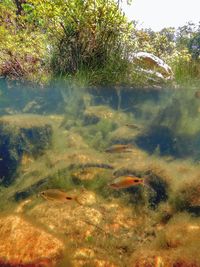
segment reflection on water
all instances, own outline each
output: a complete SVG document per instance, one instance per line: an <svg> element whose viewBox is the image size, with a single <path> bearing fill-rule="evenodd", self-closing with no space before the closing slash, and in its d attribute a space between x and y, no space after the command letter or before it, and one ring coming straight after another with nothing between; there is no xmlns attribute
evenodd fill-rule
<svg viewBox="0 0 200 267"><path fill-rule="evenodd" d="M0 231L3 242L0 251L0 263L7 262L12 266L60 266L147 266L199 266L200 198L199 162L200 158L200 102L196 88L175 89L107 88L80 88L64 81L55 82L45 87L10 81L1 80L0 89L0 175L1 182L0 191L1 226Z"/></svg>

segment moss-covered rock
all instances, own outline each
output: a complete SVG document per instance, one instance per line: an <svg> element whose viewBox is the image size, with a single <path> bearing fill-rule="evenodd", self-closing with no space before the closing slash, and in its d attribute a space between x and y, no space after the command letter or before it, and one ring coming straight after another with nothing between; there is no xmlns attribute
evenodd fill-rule
<svg viewBox="0 0 200 267"><path fill-rule="evenodd" d="M1 172L0 177L4 185L10 184L13 180L18 166L21 161L24 153L25 154L33 157L37 157L43 153L47 149L51 146L52 131L52 127L50 123L47 118L41 116L25 115L16 115L12 116L5 116L0 119L0 159L1 157L0 166Z"/></svg>
<svg viewBox="0 0 200 267"><path fill-rule="evenodd" d="M191 218L185 214L179 214L174 218L166 225L161 229L157 231L155 240L151 243L142 246L135 251L130 258L128 266L137 267L142 267L147 266L151 267L156 266L166 266L195 267L199 267L200 259L198 251L199 243L199 236L200 230L199 223L199 219Z"/></svg>
<svg viewBox="0 0 200 267"><path fill-rule="evenodd" d="M118 111L112 109L107 106L101 105L97 106L91 106L86 109L84 113L84 121L86 125L91 124L95 124L97 123L102 119L108 120L113 122L113 123L117 125L122 124L128 122L128 117L125 113Z"/></svg>
<svg viewBox="0 0 200 267"><path fill-rule="evenodd" d="M49 266L53 267L58 265L59 260L63 257L64 246L63 242L58 239L54 236L35 226L30 223L19 216L13 215L1 218L0 227L0 233L1 237L0 244L0 266L42 266L46 267Z"/></svg>
<svg viewBox="0 0 200 267"><path fill-rule="evenodd" d="M199 177L191 179L191 178L186 180L184 179L175 189L171 198L171 203L175 210L178 211L186 211L194 213L197 215L200 215L200 184Z"/></svg>
<svg viewBox="0 0 200 267"><path fill-rule="evenodd" d="M86 143L82 137L82 136L77 133L70 131L66 134L67 139L67 143L68 147L73 148L80 149L80 148L84 149L88 149L89 147L87 143Z"/></svg>
<svg viewBox="0 0 200 267"><path fill-rule="evenodd" d="M130 129L130 128L126 126L123 126L118 128L109 134L109 138L111 143L115 144L116 143L122 144L133 143L135 139L138 134L138 130L136 129Z"/></svg>

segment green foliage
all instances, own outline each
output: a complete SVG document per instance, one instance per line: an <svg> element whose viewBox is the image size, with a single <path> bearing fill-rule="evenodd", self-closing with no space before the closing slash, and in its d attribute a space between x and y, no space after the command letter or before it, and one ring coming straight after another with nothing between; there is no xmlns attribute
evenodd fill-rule
<svg viewBox="0 0 200 267"><path fill-rule="evenodd" d="M178 84L186 86L198 86L200 78L200 62L197 60L193 60L187 49L186 48L183 50L175 52L169 61L172 67L174 74L175 80Z"/></svg>
<svg viewBox="0 0 200 267"><path fill-rule="evenodd" d="M126 46L125 45L129 37L128 34L130 26L125 17L120 11L114 1L110 0L111 1L100 0L96 1L92 0L83 1L79 0L69 1L52 1L48 0L42 1L37 1L33 0L31 1L34 6L34 11L39 20L43 20L43 27L47 27L47 32L50 39L51 37L52 66L55 74L75 73L79 70L88 69L98 70L105 66L117 64L119 66L118 60L123 58L125 55Z"/></svg>
<svg viewBox="0 0 200 267"><path fill-rule="evenodd" d="M176 36L177 41L176 41L178 49L179 50L181 50L188 46L188 45L190 41L195 35L198 30L199 27L192 22L189 22L184 25L178 28Z"/></svg>
<svg viewBox="0 0 200 267"><path fill-rule="evenodd" d="M175 46L174 36L175 34L175 29L173 28L165 28L159 32L155 32L150 29L140 30L133 29L133 38L135 42L134 43L134 47L136 51L144 51L155 54L155 55L164 59L165 58L169 55L173 53Z"/></svg>
<svg viewBox="0 0 200 267"><path fill-rule="evenodd" d="M74 185L69 172L66 170L62 171L59 171L55 174L54 175L50 180L49 178L48 187L51 188L56 188L66 190L70 190L74 188Z"/></svg>
<svg viewBox="0 0 200 267"><path fill-rule="evenodd" d="M188 46L189 52L191 53L192 57L192 58L197 60L200 56L200 31L197 33L196 33L194 37L190 39Z"/></svg>
<svg viewBox="0 0 200 267"><path fill-rule="evenodd" d="M41 33L37 27L28 22L26 15L16 16L16 8L12 1L4 1L0 5L0 52L0 74L6 77L17 79L23 79L34 80L39 77L39 72L44 72L44 63L46 59L46 40L44 34Z"/></svg>
<svg viewBox="0 0 200 267"><path fill-rule="evenodd" d="M178 84L185 85L194 86L198 86L200 78L200 63L198 59L199 55L199 27L193 23L188 22L185 26L179 27L176 33L176 37L174 40L175 44L175 48L173 52L169 58L168 56L168 61L172 68L174 72L175 80Z"/></svg>
<svg viewBox="0 0 200 267"><path fill-rule="evenodd" d="M112 0L82 0L62 1L40 0L20 1L2 0L0 6L0 75L10 78L37 81L44 83L49 80L50 75L59 76L65 76L68 80L83 88L89 85L138 85L142 87L154 85L155 81L152 77L145 77L144 73L137 72L137 65L132 64L130 60L132 53L136 51L144 51L152 53L163 59L173 68L175 80L178 84L199 83L200 75L199 50L199 25L189 23L181 27L176 32L174 28L164 28L159 32L155 32L150 29L140 30L136 29L136 22L129 23L119 7L119 2Z"/></svg>

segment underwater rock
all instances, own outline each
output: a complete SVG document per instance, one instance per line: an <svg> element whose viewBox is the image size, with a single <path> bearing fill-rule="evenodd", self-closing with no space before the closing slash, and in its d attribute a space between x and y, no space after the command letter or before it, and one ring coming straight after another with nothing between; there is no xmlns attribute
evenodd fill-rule
<svg viewBox="0 0 200 267"><path fill-rule="evenodd" d="M154 163L151 163L150 158L146 156L143 152L136 148L134 148L132 153L126 153L128 154L125 158L120 158L121 162L118 160L116 160L117 166L113 173L115 177L131 175L139 177L144 179L145 185L139 186L135 186L125 189L123 189L131 194L131 203L142 203L144 200L144 196L142 192L144 191L147 193L146 200L149 204L149 207L153 208L153 209L157 207L160 202L164 202L168 200L169 196L169 191L171 179L169 174L165 169Z"/></svg>
<svg viewBox="0 0 200 267"><path fill-rule="evenodd" d="M0 221L0 233L1 237L0 242L0 265L3 266L37 266L50 267L57 266L59 261L62 257L64 249L64 244L58 239L52 235L34 226L30 223L22 218L18 216L11 215L6 217L2 217Z"/></svg>
<svg viewBox="0 0 200 267"><path fill-rule="evenodd" d="M157 238L157 244L159 244L161 238L163 243L164 241L166 245L166 247L171 248L176 248L190 246L196 244L198 248L199 241L198 237L200 233L200 222L198 218L190 218L189 214L183 213L179 213L175 215L174 216L169 222L160 232L158 237Z"/></svg>
<svg viewBox="0 0 200 267"><path fill-rule="evenodd" d="M106 172L102 169L93 167L94 168L84 168L80 170L74 171L72 174L72 178L75 183L82 181L90 181L94 179L98 176L100 177L101 175L105 175L104 172Z"/></svg>
<svg viewBox="0 0 200 267"><path fill-rule="evenodd" d="M106 106L91 106L87 108L84 113L84 121L86 125L91 124L95 124L101 120L102 118L105 119L111 119L111 118L113 115L113 113L111 109L110 109Z"/></svg>
<svg viewBox="0 0 200 267"><path fill-rule="evenodd" d="M137 136L136 140L136 144L143 149L149 152L149 153L153 153L156 152L157 154L164 155L175 155L176 153L176 139L173 131L167 127L158 125L154 125L148 129L145 133L141 133L141 135Z"/></svg>
<svg viewBox="0 0 200 267"><path fill-rule="evenodd" d="M152 195L149 196L149 203L152 208L156 207L160 202L164 202L168 200L169 194L170 178L167 173L163 170L155 166L150 166L150 167L145 173L146 178L148 186L153 189Z"/></svg>
<svg viewBox="0 0 200 267"><path fill-rule="evenodd" d="M139 178L144 181L144 184L138 185L139 186L134 185L128 188L124 189L123 188L124 192L128 192L130 195L130 203L137 205L143 203L148 203L149 208L154 209L158 206L160 202L164 202L168 200L169 194L170 178L167 173L158 167L149 165L148 162L143 162L143 165L138 165L134 166L134 163L115 170L112 174L116 177L123 176L135 176Z"/></svg>
<svg viewBox="0 0 200 267"><path fill-rule="evenodd" d="M169 80L173 78L173 73L171 67L164 62L163 60L152 54L147 52L137 52L139 53L134 53L132 56L132 60L136 65L137 63L138 71L144 73L148 78L148 75L152 75L153 78L154 76L155 81L158 80Z"/></svg>
<svg viewBox="0 0 200 267"><path fill-rule="evenodd" d="M1 168L0 179L4 185L9 185L14 179L15 174L18 167L22 159L24 154L35 157L37 157L42 154L45 150L51 146L52 131L52 127L47 118L41 116L27 115L15 115L11 116L5 116L1 117L0 122L0 170Z"/></svg>
<svg viewBox="0 0 200 267"><path fill-rule="evenodd" d="M172 97L172 101L159 110L153 120L145 130L145 132L138 136L136 141L137 145L151 153L154 153L160 156L169 155L180 158L184 158L191 157L195 159L195 160L199 160L200 156L199 152L200 148L199 113L199 105L193 97L188 96L186 91L181 92L177 91L174 97Z"/></svg>
<svg viewBox="0 0 200 267"><path fill-rule="evenodd" d="M122 245L128 243L135 233L135 229L137 226L137 221L134 217L133 215L133 211L131 207L127 207L118 203L114 201L107 203L102 203L100 207L100 209L103 213L106 218L104 227L102 224L103 230L107 233L109 237L116 239L118 236L121 240L122 235L124 239L120 241L120 245Z"/></svg>
<svg viewBox="0 0 200 267"><path fill-rule="evenodd" d="M112 123L116 125L120 124L125 123L129 120L127 120L127 116L125 113L115 110L112 109L107 106L101 105L97 106L91 106L86 109L84 113L84 121L85 125L94 124L98 123L101 119L107 120L112 122Z"/></svg>
<svg viewBox="0 0 200 267"><path fill-rule="evenodd" d="M110 262L112 261L101 259L85 259L81 258L83 259L77 259L73 260L73 262L74 266L79 267L91 266L94 267L119 267L119 265L115 265L117 264Z"/></svg>
<svg viewBox="0 0 200 267"><path fill-rule="evenodd" d="M182 184L179 185L177 189L174 190L173 195L171 199L171 203L173 207L174 207L176 211L187 211L195 214L199 216L200 216L200 185L199 176L198 178L192 179L189 180L189 179L183 181Z"/></svg>
<svg viewBox="0 0 200 267"><path fill-rule="evenodd" d="M97 169L95 168L100 169L108 169L112 170L113 168L113 166L109 164L103 163L94 163L90 162L92 163L75 164L71 164L69 167L69 169L88 169L93 168Z"/></svg>
<svg viewBox="0 0 200 267"><path fill-rule="evenodd" d="M88 191L84 190L80 196L78 198L81 204L83 205L90 206L88 205L93 205L97 203L97 197L95 193L91 191Z"/></svg>
<svg viewBox="0 0 200 267"><path fill-rule="evenodd" d="M78 198L82 204L81 205L74 201L69 200L69 202L65 203L58 204L57 202L44 200L44 202L40 204L35 206L34 208L27 212L28 216L29 216L44 226L49 228L50 230L56 234L61 234L67 236L68 240L84 240L87 236L91 235L95 231L97 226L101 223L102 219L102 214L96 209L89 206L96 201L93 195L90 197L88 192L84 196L84 191L82 195L78 196Z"/></svg>
<svg viewBox="0 0 200 267"><path fill-rule="evenodd" d="M33 199L32 202L22 202L17 210L17 211L22 212L29 220L34 222L53 234L59 235L60 236L67 240L69 247L73 248L70 252L72 263L76 266L125 266L123 264L128 256L134 251L137 244L138 228L142 228L142 233L146 228L144 218L140 219L136 214L132 206L122 203L118 200L111 198L108 200L98 196L98 195L90 191L84 190L77 193L78 199L81 204L75 201L71 200L64 203L42 199L38 200ZM150 233L145 232L149 238Z"/></svg>
<svg viewBox="0 0 200 267"><path fill-rule="evenodd" d="M78 149L78 148L74 150L72 149L68 152L57 155L52 155L51 154L52 158L51 160L53 165L57 165L59 168L59 165L61 165L66 168L67 165L70 169L76 168L89 167L97 165L103 164L103 163L105 160L105 155L102 154L95 150L91 149Z"/></svg>
<svg viewBox="0 0 200 267"><path fill-rule="evenodd" d="M27 199L27 200L22 201L15 210L16 213L23 213L26 206L32 202L32 200L31 199Z"/></svg>
<svg viewBox="0 0 200 267"><path fill-rule="evenodd" d="M164 266L199 267L200 265L199 244L199 237L200 229L199 224L200 222L198 218L192 217L185 213L179 213L172 218L161 230L157 230L155 238L148 246L143 245L134 252L130 258L130 264L127 266L139 267L148 266L157 267Z"/></svg>
<svg viewBox="0 0 200 267"><path fill-rule="evenodd" d="M77 133L70 132L66 135L67 139L67 143L68 147L73 148L85 149L89 148L88 144L84 141L83 137Z"/></svg>
<svg viewBox="0 0 200 267"><path fill-rule="evenodd" d="M73 258L88 258L86 259L94 258L95 254L93 250L88 248L80 248L76 250L73 256Z"/></svg>
<svg viewBox="0 0 200 267"><path fill-rule="evenodd" d="M114 144L118 143L121 144L125 144L134 142L135 139L138 134L138 130L129 129L128 127L124 126L118 128L109 134L109 138L111 143Z"/></svg>
<svg viewBox="0 0 200 267"><path fill-rule="evenodd" d="M128 266L133 267L172 267L170 266L177 267L200 267L200 265L197 258L196 260L193 254L193 257L188 254L187 249L184 249L179 251L166 249L158 250L149 249L145 247L145 248L139 250L130 257L130 260ZM197 250L196 253L198 253ZM183 254L186 253L186 255Z"/></svg>

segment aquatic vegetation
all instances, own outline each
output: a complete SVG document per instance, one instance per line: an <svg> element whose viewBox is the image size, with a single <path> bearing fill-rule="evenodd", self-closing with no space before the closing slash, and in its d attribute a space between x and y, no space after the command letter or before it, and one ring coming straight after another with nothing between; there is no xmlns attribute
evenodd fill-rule
<svg viewBox="0 0 200 267"><path fill-rule="evenodd" d="M183 199L181 185L185 184L185 179L190 173L190 177L197 177L199 166L190 161L175 160L169 157L162 158L158 155L149 155L133 144L129 153L105 153L104 150L110 145L108 132L113 131L113 126L112 122L102 119L95 125L74 126L67 130L59 126L63 118L59 116L51 119L53 132L51 149L44 151L44 154L37 157L30 157L24 154L20 163L16 179L0 197L5 199L2 203L2 208L7 209L9 201L14 203L13 210L33 221L40 227L44 227L46 231L61 238L67 239L67 243L72 249L72 264L80 261L79 250L91 249L94 257L84 257L80 259L85 263L92 264L97 260L108 262L117 266L122 266L125 261L128 267L132 258L131 266L137 262L135 253L140 256L140 246L144 251L144 256L149 255L145 247L148 243L152 250L152 256L148 260L155 264L155 257L161 257L163 262L168 262L162 254L169 250L167 246L168 242L173 245L177 241L170 241L170 235L175 235L170 229L167 238L163 231L163 226L171 229L179 223L175 220L178 209L176 205L177 198ZM138 186L120 190L113 190L108 186L112 181L113 176L126 176L130 174L143 182L143 178L148 186ZM52 190L61 192L61 200L63 195L69 197L68 201L45 201L37 197L40 192L48 193ZM180 259L181 251L189 247L193 256L195 251L191 247L189 239L172 255L174 263ZM102 136L98 139L99 143L94 146L95 134L100 132ZM81 205L71 200L78 195ZM196 229L196 223L189 223L191 229ZM90 134L90 142L85 143ZM193 182L196 190L198 184ZM32 200L26 204L24 200ZM19 203L17 208L15 200ZM160 250L165 252L159 254ZM188 261L186 257L182 260Z"/></svg>
<svg viewBox="0 0 200 267"><path fill-rule="evenodd" d="M107 187L110 174L110 172L106 171L102 172L98 172L92 180L86 180L81 183L85 186L84 187L90 190L92 190L100 194L105 196L106 193L108 196L108 189Z"/></svg>
<svg viewBox="0 0 200 267"><path fill-rule="evenodd" d="M152 153L157 149L159 149L160 155L170 155L183 158L192 156L193 158L197 160L199 156L198 150L199 144L199 118L199 104L197 99L195 98L194 93L195 93L194 89L186 89L180 89L173 94L170 100L165 102L164 107L160 107L160 110L148 126L145 131L138 136L136 143L141 147Z"/></svg>
<svg viewBox="0 0 200 267"><path fill-rule="evenodd" d="M61 124L62 127L65 127L65 125L69 119L73 119L74 121L74 118L79 119L77 118L82 118L82 115L87 106L90 104L90 98L88 99L87 94L85 90L86 89L86 85L77 85L76 82L69 80L71 79L67 79L63 80L63 79L59 82L60 84L59 89L63 98L65 106L65 116L63 121Z"/></svg>
<svg viewBox="0 0 200 267"><path fill-rule="evenodd" d="M200 195L199 168L200 150L200 96L199 85L200 75L198 47L192 47L198 43L198 33L190 28L176 30L166 29L156 33L149 30L137 30L134 23L128 23L117 4L113 1L90 0L86 1L55 1L45 0L15 1L7 0L0 3L0 35L1 43L0 74L4 76L0 85L0 114L11 114L0 118L0 209L1 213L0 228L0 264L56 266L105 266L160 267L166 266L199 267ZM174 80L169 82L161 77L171 78L174 71ZM27 82L33 80L44 85L40 86ZM167 62L172 68L164 64L161 58ZM180 35L186 30L190 31L185 35ZM27 81L22 84L19 80Z"/></svg>
<svg viewBox="0 0 200 267"><path fill-rule="evenodd" d="M199 175L197 175L197 176L190 179L191 180L185 179L184 179L180 182L176 186L171 197L171 204L176 211L182 211L187 210L185 211L191 212L198 215L200 214L200 188Z"/></svg>
<svg viewBox="0 0 200 267"><path fill-rule="evenodd" d="M130 129L128 127L124 126L120 127L119 127L115 130L111 132L109 132L109 143L112 144L133 144L135 141L138 134L138 130ZM131 145L130 148L131 150Z"/></svg>
<svg viewBox="0 0 200 267"><path fill-rule="evenodd" d="M179 214L169 221L169 223L156 232L156 237L151 243L145 244L139 249L134 252L130 258L129 265L134 266L144 266L143 264L150 266L155 266L156 261L157 257L161 258L164 265L169 266L199 266L199 256L197 252L199 244L198 231L199 233L199 220L191 217L184 213L185 214Z"/></svg>
<svg viewBox="0 0 200 267"><path fill-rule="evenodd" d="M127 123L130 119L131 115L126 114L122 111L118 110L115 110L111 108L107 105L98 105L96 106L90 106L85 110L84 115L84 120L86 125L91 124L95 124L101 120L105 121L109 121L116 125L116 126L118 125Z"/></svg>
<svg viewBox="0 0 200 267"><path fill-rule="evenodd" d="M154 190L154 194L151 195L153 196L150 196L149 202L152 207L156 206L159 203L167 200L169 196L170 186L170 178L167 173L158 167L150 166L149 170L146 171L146 177L147 182L146 183Z"/></svg>
<svg viewBox="0 0 200 267"><path fill-rule="evenodd" d="M26 212L26 216L30 216L30 220L33 219L48 228L50 225L52 233L62 233L67 237L68 243L73 249L72 258L76 259L78 252L84 248L90 250L94 255L94 260L97 259L112 261L116 262L116 266L121 262L120 255L124 253L124 257L126 255L126 251L132 250L134 245L133 244L134 228L136 223L132 216L132 208L124 208L122 204L107 202L102 198L94 198L95 194L93 192L85 191L81 197L83 204L81 207L75 203L69 202L65 204L58 205L53 202L50 203L44 202L34 207L30 210ZM132 229L130 236L129 227ZM119 212L116 216L116 208ZM123 239L119 238L123 235ZM123 247L125 251L123 252Z"/></svg>
<svg viewBox="0 0 200 267"><path fill-rule="evenodd" d="M114 124L111 120L101 119L98 123L94 125L90 125L86 127L77 129L77 132L79 132L90 147L93 147L94 149L103 150L108 144L109 140L108 135L107 133L113 131L116 127L115 122Z"/></svg>
<svg viewBox="0 0 200 267"><path fill-rule="evenodd" d="M159 223L157 224L160 225L164 225L172 218L175 213L176 215L176 212L170 204L169 202L161 202L157 208L155 213L153 217L154 217L155 222Z"/></svg>
<svg viewBox="0 0 200 267"><path fill-rule="evenodd" d="M28 116L18 115L9 117L7 116L2 117L0 123L1 133L0 152L0 156L2 159L0 162L1 170L1 174L0 174L3 184L7 185L12 182L16 173L19 164L23 158L23 154L27 154L33 157L36 157L40 155L47 149L51 146L52 128L50 123L44 120L45 118L38 116ZM32 120L32 122L29 121Z"/></svg>

